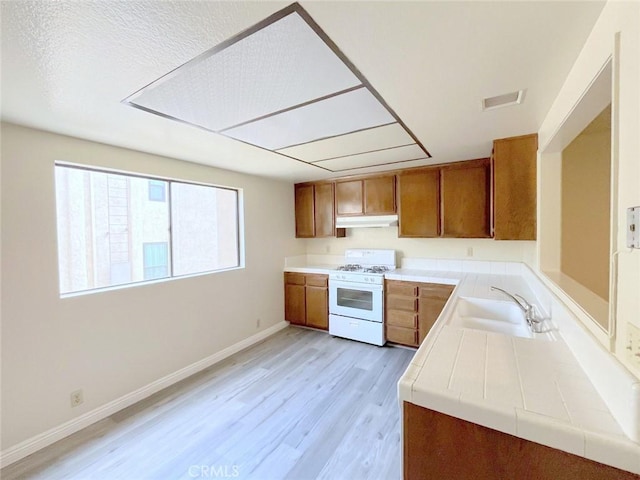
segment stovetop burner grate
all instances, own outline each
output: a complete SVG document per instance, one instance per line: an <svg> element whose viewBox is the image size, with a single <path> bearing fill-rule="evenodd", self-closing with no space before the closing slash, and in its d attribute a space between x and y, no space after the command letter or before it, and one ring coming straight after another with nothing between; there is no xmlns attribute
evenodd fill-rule
<svg viewBox="0 0 640 480"><path fill-rule="evenodd" d="M365 274L366 273L378 273L376 274L388 272L389 270L390 269L386 266L371 266L364 269Z"/></svg>
<svg viewBox="0 0 640 480"><path fill-rule="evenodd" d="M362 266L358 264L347 264L338 267L337 270L342 271L355 272L363 270Z"/></svg>

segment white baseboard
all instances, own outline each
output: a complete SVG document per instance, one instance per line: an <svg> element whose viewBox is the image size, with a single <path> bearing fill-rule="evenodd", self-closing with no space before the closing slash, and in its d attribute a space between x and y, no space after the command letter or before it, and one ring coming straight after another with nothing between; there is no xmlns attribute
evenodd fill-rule
<svg viewBox="0 0 640 480"><path fill-rule="evenodd" d="M143 387L84 414L49 430L28 439L0 452L0 468L7 466L82 429L150 396L155 393L223 360L236 353L272 335L289 325L289 322L283 321L203 359L155 381Z"/></svg>

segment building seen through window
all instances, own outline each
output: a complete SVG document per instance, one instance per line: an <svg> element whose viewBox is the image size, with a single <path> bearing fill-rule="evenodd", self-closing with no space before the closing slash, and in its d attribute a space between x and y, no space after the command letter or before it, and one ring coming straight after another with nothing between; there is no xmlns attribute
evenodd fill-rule
<svg viewBox="0 0 640 480"><path fill-rule="evenodd" d="M62 294L157 279L226 269L239 266L238 190L172 181L166 181L60 165L56 165L56 189L60 290Z"/></svg>

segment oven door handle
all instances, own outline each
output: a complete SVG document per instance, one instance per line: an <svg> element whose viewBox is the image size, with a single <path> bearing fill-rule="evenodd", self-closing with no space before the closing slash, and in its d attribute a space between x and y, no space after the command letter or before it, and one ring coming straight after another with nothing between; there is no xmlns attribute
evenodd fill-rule
<svg viewBox="0 0 640 480"><path fill-rule="evenodd" d="M356 282L346 282L334 280L329 280L329 287L330 289L334 287L341 288L346 288L354 290L358 289L361 290L365 290L374 292L378 292L383 290L383 285L379 284L371 284Z"/></svg>

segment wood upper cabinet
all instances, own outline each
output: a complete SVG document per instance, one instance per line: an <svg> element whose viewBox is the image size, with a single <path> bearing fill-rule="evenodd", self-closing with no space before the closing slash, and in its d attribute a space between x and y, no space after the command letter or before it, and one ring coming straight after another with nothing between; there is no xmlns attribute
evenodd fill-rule
<svg viewBox="0 0 640 480"><path fill-rule="evenodd" d="M319 274L308 274L287 272L284 274L285 292L285 319L293 324L328 330L328 276Z"/></svg>
<svg viewBox="0 0 640 480"><path fill-rule="evenodd" d="M301 238L309 238L315 236L314 199L314 185L295 185L295 229L296 237Z"/></svg>
<svg viewBox="0 0 640 480"><path fill-rule="evenodd" d="M395 199L395 175L386 175L384 176L378 176L357 180L348 180L336 182L336 211L338 216L375 215L395 214L396 210Z"/></svg>
<svg viewBox="0 0 640 480"><path fill-rule="evenodd" d="M336 209L337 215L361 215L364 213L363 192L363 184L362 180L355 180L351 181L342 181L336 182Z"/></svg>
<svg viewBox="0 0 640 480"><path fill-rule="evenodd" d="M440 167L441 211L442 237L479 238L491 237L490 226L490 159L473 160Z"/></svg>
<svg viewBox="0 0 640 480"><path fill-rule="evenodd" d="M334 183L314 184L314 203L315 209L314 213L315 229L315 237L330 237L336 235L335 226L334 199Z"/></svg>
<svg viewBox="0 0 640 480"><path fill-rule="evenodd" d="M493 157L398 171L389 173L340 180L298 184L295 191L296 223L296 236L306 238L316 237L345 236L345 229L335 229L335 216L387 215L398 213L398 236L420 238L436 237L483 238L534 240L536 233L536 166L537 134L524 136L495 140Z"/></svg>
<svg viewBox="0 0 640 480"><path fill-rule="evenodd" d="M494 140L493 149L494 209L494 235L496 240L536 240L536 172L537 150L537 134Z"/></svg>
<svg viewBox="0 0 640 480"><path fill-rule="evenodd" d="M295 225L297 238L306 238L340 236L345 236L344 229L336 230L335 225L334 198L334 184L330 182L307 184L299 184L295 185Z"/></svg>
<svg viewBox="0 0 640 480"><path fill-rule="evenodd" d="M408 171L397 174L397 196L399 228L398 233L399 237L437 237L439 233L440 222L439 201L439 169L434 167L429 169Z"/></svg>
<svg viewBox="0 0 640 480"><path fill-rule="evenodd" d="M396 213L395 194L395 175L384 176L368 178L363 180L364 190L364 211L365 215L386 215Z"/></svg>

